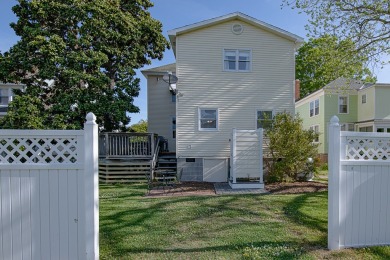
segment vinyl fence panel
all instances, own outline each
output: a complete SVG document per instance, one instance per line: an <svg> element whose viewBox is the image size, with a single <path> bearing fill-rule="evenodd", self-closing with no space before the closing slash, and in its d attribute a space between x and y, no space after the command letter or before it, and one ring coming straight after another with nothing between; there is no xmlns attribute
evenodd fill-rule
<svg viewBox="0 0 390 260"><path fill-rule="evenodd" d="M328 234L328 249L336 249L348 247L359 247L390 244L390 194L389 190L390 184L390 134L379 133L341 132L337 116L333 117L329 126L329 175Z"/></svg>
<svg viewBox="0 0 390 260"><path fill-rule="evenodd" d="M98 244L98 205L97 164L98 160L97 141L97 126L93 114L88 114L84 131L42 130L1 130L0 136L0 259L98 259L99 255Z"/></svg>

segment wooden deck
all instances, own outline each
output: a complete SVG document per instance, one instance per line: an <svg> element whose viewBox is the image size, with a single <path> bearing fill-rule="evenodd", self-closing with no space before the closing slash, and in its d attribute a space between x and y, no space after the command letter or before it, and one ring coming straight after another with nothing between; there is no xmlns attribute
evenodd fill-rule
<svg viewBox="0 0 390 260"><path fill-rule="evenodd" d="M99 135L99 181L103 183L122 183L147 182L148 176L153 175L159 149L159 145L158 135L153 133L103 133Z"/></svg>

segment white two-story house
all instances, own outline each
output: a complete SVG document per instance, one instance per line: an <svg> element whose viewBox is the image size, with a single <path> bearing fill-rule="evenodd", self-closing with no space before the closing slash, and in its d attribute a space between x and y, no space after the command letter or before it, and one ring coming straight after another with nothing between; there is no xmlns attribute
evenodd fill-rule
<svg viewBox="0 0 390 260"><path fill-rule="evenodd" d="M169 37L176 59L176 63L142 71L148 81L147 87L148 95L148 131L157 133L167 138L169 150L176 152L178 171L182 171L182 180L205 181L227 181L229 172L230 145L232 129L253 130L262 127L263 118L285 111L295 114L294 100L295 64L294 53L303 41L301 37L241 13L237 12L168 31ZM168 70L178 77L176 85L170 87L163 79Z"/></svg>

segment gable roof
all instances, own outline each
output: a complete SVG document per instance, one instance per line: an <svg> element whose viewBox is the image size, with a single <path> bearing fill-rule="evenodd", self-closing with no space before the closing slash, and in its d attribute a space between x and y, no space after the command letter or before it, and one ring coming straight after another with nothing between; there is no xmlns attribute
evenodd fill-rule
<svg viewBox="0 0 390 260"><path fill-rule="evenodd" d="M175 75L176 69L176 63L173 63L169 64L161 66L148 69L140 71L146 77L149 75L164 75L168 72L167 71L173 72Z"/></svg>
<svg viewBox="0 0 390 260"><path fill-rule="evenodd" d="M361 81L353 79L351 79L340 77L324 86L324 87L300 99L295 102L295 105L299 105L305 102L321 92L323 92L326 90L341 90L339 89L346 90L354 90L358 91L369 86L373 84L371 83L365 83Z"/></svg>
<svg viewBox="0 0 390 260"><path fill-rule="evenodd" d="M326 90L333 89L339 89L354 90L358 90L364 87L364 82L357 80L353 79L349 79L341 77L340 77L326 85L326 86L322 88Z"/></svg>
<svg viewBox="0 0 390 260"><path fill-rule="evenodd" d="M279 36L288 40L292 41L297 44L297 48L304 40L303 38L294 34L272 25L252 17L247 15L240 12L235 12L229 14L206 20L196 23L188 25L174 29L168 31L168 35L173 48L174 53L176 53L176 47L175 49L176 40L176 36L182 34L221 23L232 20L239 20L247 23L264 30L275 34Z"/></svg>

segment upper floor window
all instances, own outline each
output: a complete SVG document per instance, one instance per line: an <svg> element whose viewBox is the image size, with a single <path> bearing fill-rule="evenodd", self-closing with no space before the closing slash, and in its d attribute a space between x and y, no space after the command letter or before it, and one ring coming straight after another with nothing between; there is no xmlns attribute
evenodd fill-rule
<svg viewBox="0 0 390 260"><path fill-rule="evenodd" d="M362 97L362 104L365 104L366 102L366 94L363 94Z"/></svg>
<svg viewBox="0 0 390 260"><path fill-rule="evenodd" d="M211 131L214 130L218 130L218 109L208 108L207 109L199 108L199 130L207 130Z"/></svg>
<svg viewBox="0 0 390 260"><path fill-rule="evenodd" d="M258 110L257 113L257 128L269 129L272 127L273 117L273 111L271 110Z"/></svg>
<svg viewBox="0 0 390 260"><path fill-rule="evenodd" d="M318 115L319 115L319 99L317 99L315 100L310 102L310 117L312 117Z"/></svg>
<svg viewBox="0 0 390 260"><path fill-rule="evenodd" d="M225 49L224 52L224 70L227 71L250 71L251 67L251 51L249 50L228 49L227 49Z"/></svg>
<svg viewBox="0 0 390 260"><path fill-rule="evenodd" d="M347 114L348 112L348 96L339 96L339 103L338 101L339 107L339 113L342 114Z"/></svg>
<svg viewBox="0 0 390 260"><path fill-rule="evenodd" d="M9 89L0 89L0 105L8 105L9 101Z"/></svg>

